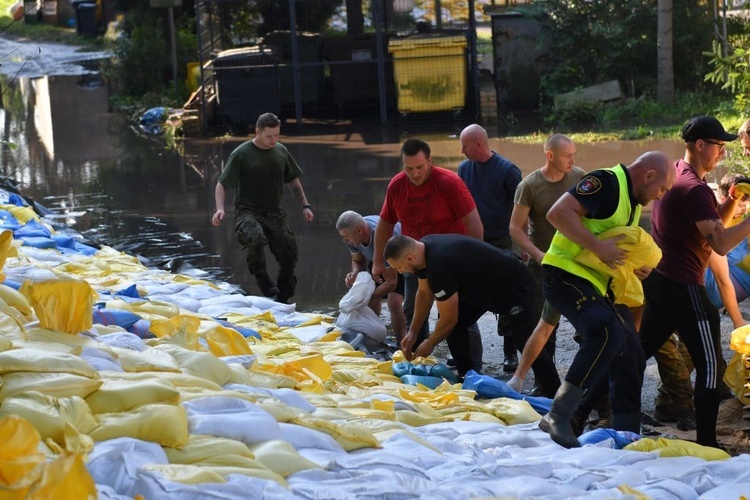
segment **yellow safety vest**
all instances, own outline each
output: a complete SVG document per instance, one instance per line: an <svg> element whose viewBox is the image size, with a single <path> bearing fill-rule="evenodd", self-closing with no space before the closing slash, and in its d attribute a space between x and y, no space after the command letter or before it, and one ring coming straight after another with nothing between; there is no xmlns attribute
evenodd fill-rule
<svg viewBox="0 0 750 500"><path fill-rule="evenodd" d="M606 295L609 281L609 277L573 260L583 248L569 239L557 230L543 260L543 264L557 267L582 278L590 282L602 295ZM619 200L617 209L613 215L606 219L592 219L584 217L581 219L584 226L596 236L613 227L622 226L637 225L640 217L642 207L638 204L631 204L625 167L621 164L614 167L602 170L611 172L617 176L619 188Z"/></svg>

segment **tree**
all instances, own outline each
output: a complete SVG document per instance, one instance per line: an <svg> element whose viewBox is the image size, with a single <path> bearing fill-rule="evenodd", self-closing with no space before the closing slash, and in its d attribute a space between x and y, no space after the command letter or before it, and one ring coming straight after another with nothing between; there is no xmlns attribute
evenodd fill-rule
<svg viewBox="0 0 750 500"><path fill-rule="evenodd" d="M672 0L658 0L657 43L657 100L672 104L675 96L674 87L673 48L673 5Z"/></svg>

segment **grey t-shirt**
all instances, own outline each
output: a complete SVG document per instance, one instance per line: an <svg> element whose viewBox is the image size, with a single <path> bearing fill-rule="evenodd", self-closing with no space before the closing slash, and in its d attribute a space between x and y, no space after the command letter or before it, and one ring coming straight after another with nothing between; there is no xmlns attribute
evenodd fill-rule
<svg viewBox="0 0 750 500"><path fill-rule="evenodd" d="M361 253L365 258L368 268L373 260L375 230L380 219L379 215L371 215L362 217L369 226L371 230L370 233L370 241L366 244L360 244L356 246L346 245L352 254ZM393 231L393 235L401 235L401 223L396 223Z"/></svg>

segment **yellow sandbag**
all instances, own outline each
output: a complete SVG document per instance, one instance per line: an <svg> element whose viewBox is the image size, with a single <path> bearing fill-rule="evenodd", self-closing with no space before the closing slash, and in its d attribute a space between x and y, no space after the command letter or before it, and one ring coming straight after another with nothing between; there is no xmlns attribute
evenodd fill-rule
<svg viewBox="0 0 750 500"><path fill-rule="evenodd" d="M39 221L41 222L40 218L32 208L28 206L20 206L13 204L0 204L0 209L7 210L20 222L23 224L25 224L31 220Z"/></svg>
<svg viewBox="0 0 750 500"><path fill-rule="evenodd" d="M289 422L329 434L332 437L347 451L351 451L362 448L380 448L381 446L379 442L370 430L363 426L352 422L341 423L331 422L323 419L306 417L293 419Z"/></svg>
<svg viewBox="0 0 750 500"><path fill-rule="evenodd" d="M33 308L42 328L58 330L74 335L92 328L92 312L94 291L86 281L69 279L53 280L36 282L26 281L19 290L29 301Z"/></svg>
<svg viewBox="0 0 750 500"><path fill-rule="evenodd" d="M11 307L16 309L25 316L28 317L33 313L32 307L25 296L17 290L6 285L0 284L0 298ZM0 234L0 241L2 240L2 236ZM1 256L1 249L0 251L0 256ZM0 260L4 260L1 257Z"/></svg>
<svg viewBox="0 0 750 500"><path fill-rule="evenodd" d="M736 352L745 355L750 354L750 325L746 325L736 329L731 333L730 348Z"/></svg>
<svg viewBox="0 0 750 500"><path fill-rule="evenodd" d="M0 352L6 351L7 350L13 348L13 342L8 338L1 335L0 336ZM2 327L2 323L0 320L0 330Z"/></svg>
<svg viewBox="0 0 750 500"><path fill-rule="evenodd" d="M132 303L131 306L131 310L142 317L151 321L168 319L180 315L179 307L174 304L162 301L146 300L147 301Z"/></svg>
<svg viewBox="0 0 750 500"><path fill-rule="evenodd" d="M157 349L148 347L142 351L137 351L126 348L114 347L113 350L123 370L127 372L181 372L180 368L176 360L170 354Z"/></svg>
<svg viewBox="0 0 750 500"><path fill-rule="evenodd" d="M215 383L202 378L179 372L140 372L136 373L120 372L107 372L103 375L108 379L135 380L148 380L152 377L171 382L179 391L184 388L197 389L203 389L217 391L221 391L222 387Z"/></svg>
<svg viewBox="0 0 750 500"><path fill-rule="evenodd" d="M24 326L28 322L28 318L22 314L19 310L10 306L0 299L0 336L15 340L18 339L28 339L28 335Z"/></svg>
<svg viewBox="0 0 750 500"><path fill-rule="evenodd" d="M12 486L25 479L29 484L38 478L41 471L34 469L45 460L45 456L37 449L41 440L38 431L26 420L18 416L10 416L0 419L0 443L2 443L2 451L0 455L0 486Z"/></svg>
<svg viewBox="0 0 750 500"><path fill-rule="evenodd" d="M409 391L403 390L399 391L399 397L404 400L408 401L429 403L433 407L442 407L454 405L458 402L459 398L457 394L453 393L442 393L430 390L430 389L424 386L418 385L417 387L421 389L417 391Z"/></svg>
<svg viewBox="0 0 750 500"><path fill-rule="evenodd" d="M72 354L33 348L24 348L8 350L0 353L0 374L29 371L38 372L65 372L84 376L90 378L97 378L99 373L82 358Z"/></svg>
<svg viewBox="0 0 750 500"><path fill-rule="evenodd" d="M95 483L85 466L81 455L75 454L64 454L44 465L42 477L28 491L28 499L81 500L96 500L98 495Z"/></svg>
<svg viewBox="0 0 750 500"><path fill-rule="evenodd" d="M250 446L250 449L255 456L256 460L284 478L298 471L312 469L320 469L320 466L300 455L294 447L288 442L281 440L268 440Z"/></svg>
<svg viewBox="0 0 750 500"><path fill-rule="evenodd" d="M451 417L440 415L430 415L420 412L415 412L408 410L396 410L396 417L398 421L413 427L418 427L430 424L453 421L454 419Z"/></svg>
<svg viewBox="0 0 750 500"><path fill-rule="evenodd" d="M13 235L12 231L8 230L2 230L0 233L0 270L3 268L8 257L15 256L17 255L17 251L15 249L12 244L13 239ZM0 281L5 281L6 278L4 273L0 272ZM9 255L12 250L14 255Z"/></svg>
<svg viewBox="0 0 750 500"><path fill-rule="evenodd" d="M91 378L69 373L35 372L12 372L2 375L2 386L0 386L0 401L20 393L35 390L51 396L60 397L69 397L76 396L84 398L99 388L103 382L97 378Z"/></svg>
<svg viewBox="0 0 750 500"><path fill-rule="evenodd" d="M72 354L80 354L85 346L104 351L116 358L116 356L112 348L87 336L77 335L70 335L61 331L35 327L25 329L29 341L36 342L43 345L44 348L51 344L60 344L70 346Z"/></svg>
<svg viewBox="0 0 750 500"><path fill-rule="evenodd" d="M392 428L390 429L385 429L381 431L376 431L375 436L380 442L384 442L396 435L402 435L410 439L420 445L430 449L438 454L442 455L443 454L438 448L424 440L409 430L404 428Z"/></svg>
<svg viewBox="0 0 750 500"><path fill-rule="evenodd" d="M526 401L507 398L497 398L483 402L483 407L486 412L491 413L502 421L507 425L511 425L535 422L540 420L542 416L534 410L532 406Z"/></svg>
<svg viewBox="0 0 750 500"><path fill-rule="evenodd" d="M250 459L256 458L245 443L230 439L205 435L190 435L187 443L183 448L163 447L170 464L193 464L217 457L220 459L226 455L241 456ZM229 463L223 464L217 463L213 465L234 465Z"/></svg>
<svg viewBox="0 0 750 500"><path fill-rule="evenodd" d="M723 378L724 383L728 386L740 401L745 405L750 405L750 398L746 395L748 391L745 387L746 383L746 379L749 375L744 363L745 355L735 352L727 365Z"/></svg>
<svg viewBox="0 0 750 500"><path fill-rule="evenodd" d="M128 412L97 414L99 426L90 432L90 436L96 441L104 441L120 437L128 437L157 443L163 446L176 447L181 447L187 444L189 436L187 414L182 406L166 404L152 404L139 407Z"/></svg>
<svg viewBox="0 0 750 500"><path fill-rule="evenodd" d="M159 338L171 336L178 332L185 332L191 335L197 336L198 329L200 326L200 320L197 316L181 315L177 314L166 319L161 318L157 319L152 319L150 324L149 331Z"/></svg>
<svg viewBox="0 0 750 500"><path fill-rule="evenodd" d="M454 419L458 420L467 421L489 423L497 424L506 425L503 421L493 415L489 413L478 411L468 411L456 413L451 415Z"/></svg>
<svg viewBox="0 0 750 500"><path fill-rule="evenodd" d="M212 353L216 356L249 355L254 354L246 339L236 330L219 325L205 334L205 338Z"/></svg>
<svg viewBox="0 0 750 500"><path fill-rule="evenodd" d="M294 360L284 362L277 367L275 371L292 377L298 380L313 380L320 383L321 382L327 380L331 377L332 369L329 363L325 361L319 353L298 358Z"/></svg>
<svg viewBox="0 0 750 500"><path fill-rule="evenodd" d="M37 391L30 391L5 399L0 406L0 418L15 415L22 417L31 423L39 433L42 439L51 439L59 445L65 445L64 434L65 424L68 423L80 432L87 434L98 425L91 411L83 399L78 397L58 398L43 394Z"/></svg>
<svg viewBox="0 0 750 500"><path fill-rule="evenodd" d="M277 421L285 423L289 422L295 418L304 418L310 414L298 408L286 404L274 398L265 398L263 399L258 399L255 404L272 415Z"/></svg>
<svg viewBox="0 0 750 500"><path fill-rule="evenodd" d="M189 350L176 345L162 344L154 348L167 353L173 357L182 371L189 374L212 381L219 385L224 385L234 379L234 374L227 364L217 358L213 355L207 352L198 352Z"/></svg>
<svg viewBox="0 0 750 500"><path fill-rule="evenodd" d="M241 467L197 465L153 465L143 466L143 469L157 471L163 474L167 479L188 484L198 484L206 482L218 482L209 478L219 477L223 479L232 474L241 474L245 476L271 480L275 481L284 487L288 487L288 485L283 477L268 469L258 462L254 461L255 467Z"/></svg>
<svg viewBox="0 0 750 500"><path fill-rule="evenodd" d="M252 383L247 385L259 387L276 389L279 388L294 388L297 384L296 379L286 375L276 373L272 373L253 368L253 369L246 370Z"/></svg>
<svg viewBox="0 0 750 500"><path fill-rule="evenodd" d="M575 257L575 261L613 279L611 287L615 297L615 302L632 307L637 307L643 305L644 299L643 289L640 279L634 274L634 270L643 267L655 268L661 259L662 255L661 249L657 246L650 234L638 226L623 226L610 229L598 235L599 240L603 240L622 235L626 235L617 243L618 247L628 252L627 258L622 265L618 265L613 269L601 261L599 257L587 249L583 249Z"/></svg>
<svg viewBox="0 0 750 500"><path fill-rule="evenodd" d="M624 447L623 449L627 450L649 452L657 452L660 457L672 457L691 456L701 458L710 461L727 459L731 457L726 451L716 448L703 446L693 442L677 439L669 439L661 438L643 438Z"/></svg>
<svg viewBox="0 0 750 500"><path fill-rule="evenodd" d="M173 384L168 381L158 378L136 381L129 381L104 377L102 386L84 399L94 414L124 412L143 405L157 403L178 403L180 398L180 393Z"/></svg>

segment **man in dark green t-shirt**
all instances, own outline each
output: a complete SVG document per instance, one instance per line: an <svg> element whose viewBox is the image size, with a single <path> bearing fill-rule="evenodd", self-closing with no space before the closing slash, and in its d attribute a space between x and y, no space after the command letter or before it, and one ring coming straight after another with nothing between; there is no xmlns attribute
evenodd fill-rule
<svg viewBox="0 0 750 500"><path fill-rule="evenodd" d="M304 219L310 223L314 218L299 177L303 174L290 152L279 142L280 122L277 116L271 113L264 113L256 121L255 138L242 144L231 153L216 186L215 193L216 211L211 219L214 226L220 225L225 216L224 207L227 187L234 188L235 230L239 242L247 251L247 263L250 273L254 275L261 291L265 296L275 297L278 302L286 303L294 293L296 282L294 270L299 254L294 236L286 222L286 212L281 208L282 186L286 184L301 204ZM266 267L265 249L266 243L279 263L279 272L276 285L268 274Z"/></svg>

